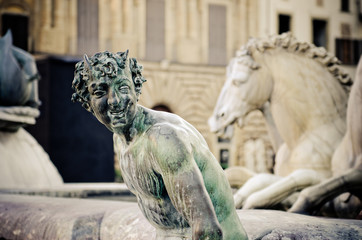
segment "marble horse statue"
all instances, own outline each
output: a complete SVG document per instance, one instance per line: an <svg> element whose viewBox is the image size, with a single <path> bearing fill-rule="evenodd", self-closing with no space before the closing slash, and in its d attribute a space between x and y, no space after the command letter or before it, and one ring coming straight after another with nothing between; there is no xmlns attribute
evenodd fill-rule
<svg viewBox="0 0 362 240"><path fill-rule="evenodd" d="M236 122L241 127L245 118L251 111L259 109L264 113L267 126L270 131L274 145L277 150L274 170L274 174L257 174L247 181L241 189L233 196L237 207L250 208L263 208L274 207L293 193L309 186L317 184L322 180L331 177L331 158L335 150L341 141L346 130L345 118L347 101L352 80L339 66L339 60L323 48L317 48L312 44L298 41L289 32L266 39L250 39L247 44L238 51L235 58L231 60L227 68L227 78L219 97L213 115L209 120L210 130L222 135L228 126Z"/></svg>
<svg viewBox="0 0 362 240"><path fill-rule="evenodd" d="M0 188L38 187L55 186L62 184L63 180L50 160L48 155L32 136L22 126L35 124L35 120L40 114L38 108L40 104L38 96L38 85L39 75L37 70L35 61L32 55L12 45L12 34L9 30L4 37L0 38L0 154L0 160L1 164L0 173Z"/></svg>
<svg viewBox="0 0 362 240"><path fill-rule="evenodd" d="M157 239L191 239L195 240L208 239L213 240L220 239L247 239L246 233L237 215L231 190L223 171L218 162L210 151L204 139L196 129L180 117L170 113L155 111L137 104L145 80L142 75L142 68L135 58L129 58L128 51L113 54L107 51L95 54L91 59L85 55L84 61L77 63L72 87L75 91L72 99L81 103L83 107L91 113L114 134L114 148L117 154L124 180L128 187L137 197L139 207L147 220L156 228Z"/></svg>
<svg viewBox="0 0 362 240"><path fill-rule="evenodd" d="M334 200L329 204L333 208L332 211L336 216L352 218L356 217L362 210L362 121L362 56L357 67L356 77L353 84L348 102L347 115L347 130L343 139L333 156L332 161L332 170L333 176L317 185L312 186L307 188L302 191L297 200L289 211L297 213L312 214L322 208L324 204L331 200Z"/></svg>

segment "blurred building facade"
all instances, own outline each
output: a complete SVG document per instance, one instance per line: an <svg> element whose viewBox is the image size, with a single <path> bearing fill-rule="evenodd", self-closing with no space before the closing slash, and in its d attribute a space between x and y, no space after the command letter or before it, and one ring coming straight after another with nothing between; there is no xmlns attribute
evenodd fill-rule
<svg viewBox="0 0 362 240"><path fill-rule="evenodd" d="M113 52L129 50L132 57L138 58L144 67L144 74L147 80L139 103L147 107L169 111L181 116L197 128L205 138L214 154L221 162L223 166L246 165L257 172L269 171L272 167L273 150L260 112L251 112L247 125L242 129L235 128L235 137L231 140L220 139L208 130L207 120L211 115L221 88L225 80L225 67L240 46L246 43L249 37L262 37L291 30L298 39L314 43L319 46L323 46L336 55L346 64L346 70L354 76L355 66L361 53L362 41L361 1L348 0L200 0L0 0L0 25L3 35L8 27L13 28L15 44L33 53L53 54L79 57L85 53L89 55L99 51L109 50Z"/></svg>

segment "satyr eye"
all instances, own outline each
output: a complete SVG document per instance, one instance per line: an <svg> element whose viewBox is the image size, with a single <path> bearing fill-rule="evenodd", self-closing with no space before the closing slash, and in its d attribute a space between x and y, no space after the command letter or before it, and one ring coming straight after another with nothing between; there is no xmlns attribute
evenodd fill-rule
<svg viewBox="0 0 362 240"><path fill-rule="evenodd" d="M105 95L107 93L103 90L96 90L93 92L93 96L94 95L98 98L99 98Z"/></svg>
<svg viewBox="0 0 362 240"><path fill-rule="evenodd" d="M120 86L119 89L120 92L123 93L128 93L130 88L128 87L130 86Z"/></svg>

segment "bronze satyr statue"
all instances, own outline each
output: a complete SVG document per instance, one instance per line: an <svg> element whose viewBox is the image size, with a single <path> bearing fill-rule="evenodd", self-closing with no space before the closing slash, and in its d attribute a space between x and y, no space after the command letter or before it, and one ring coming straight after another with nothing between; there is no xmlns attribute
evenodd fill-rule
<svg viewBox="0 0 362 240"><path fill-rule="evenodd" d="M115 54L106 51L96 54L90 58L85 55L84 60L76 64L75 75L72 86L76 90L71 100L78 101L114 134L114 144L119 160L124 180L128 187L137 197L139 206L144 215L156 229L157 239L247 239L246 233L242 226L235 209L231 190L221 167L210 151L203 137L194 127L178 116L173 114L151 110L137 104L142 86L145 80L142 76L142 68L137 62L135 58L128 58L128 51Z"/></svg>

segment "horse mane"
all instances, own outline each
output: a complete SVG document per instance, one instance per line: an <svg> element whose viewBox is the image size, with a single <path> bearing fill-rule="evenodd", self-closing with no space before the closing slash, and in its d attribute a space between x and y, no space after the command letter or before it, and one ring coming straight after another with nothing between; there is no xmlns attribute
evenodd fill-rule
<svg viewBox="0 0 362 240"><path fill-rule="evenodd" d="M330 53L323 47L317 47L311 43L298 41L295 37L293 37L291 32L287 32L280 35L273 35L266 39L251 38L236 54L238 58L245 55L252 56L252 51L257 51L263 53L268 50L279 48L286 50L287 52L299 54L303 55L312 59L320 63L327 68L330 73L336 78L338 79L342 86L343 86L348 90L353 83L352 78L340 67L341 61L337 59L334 55ZM251 63L247 63L248 67Z"/></svg>

